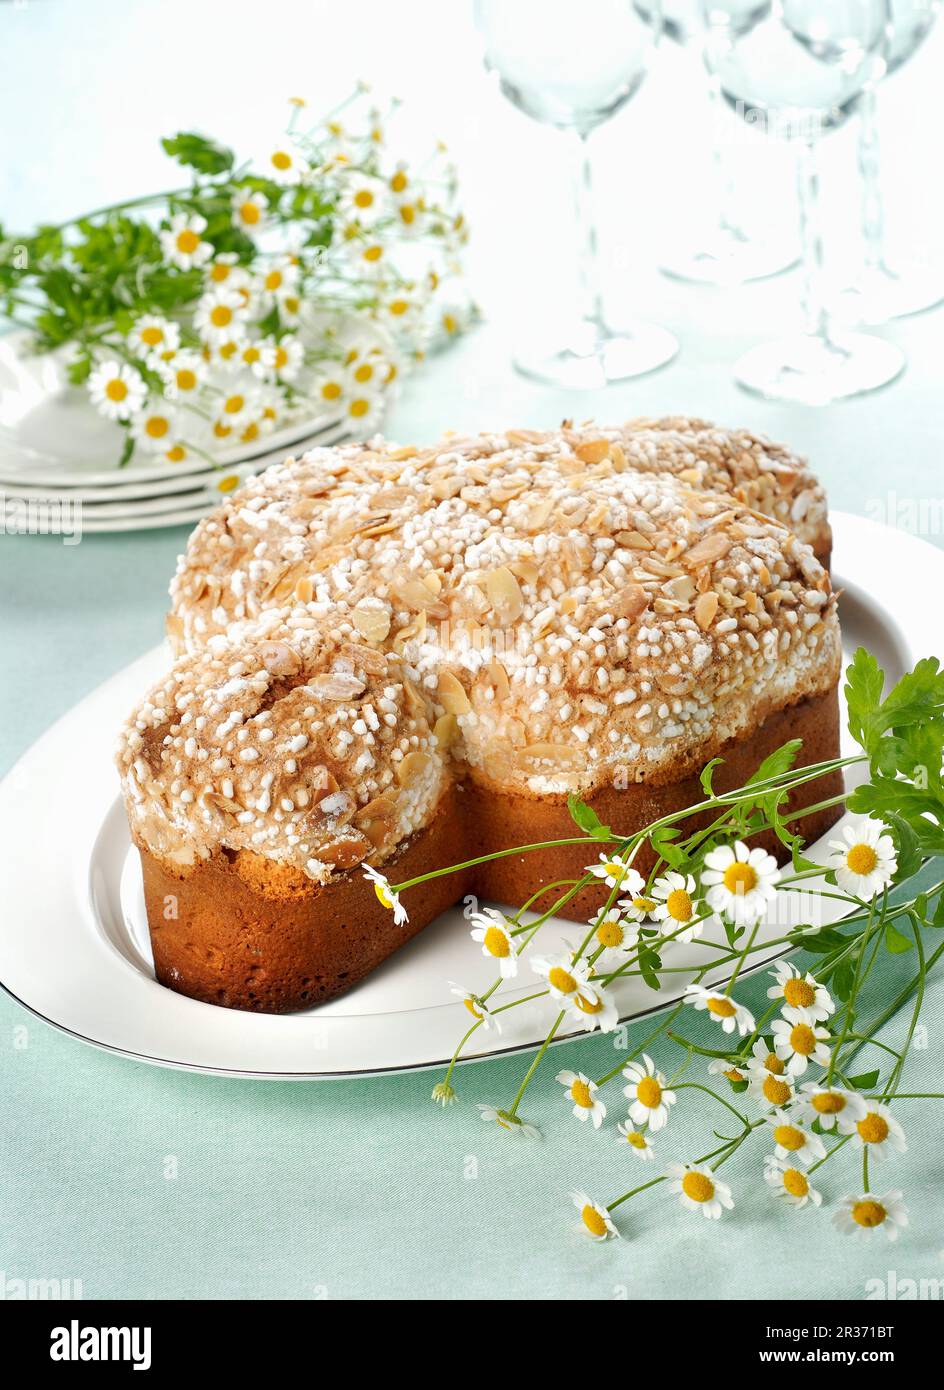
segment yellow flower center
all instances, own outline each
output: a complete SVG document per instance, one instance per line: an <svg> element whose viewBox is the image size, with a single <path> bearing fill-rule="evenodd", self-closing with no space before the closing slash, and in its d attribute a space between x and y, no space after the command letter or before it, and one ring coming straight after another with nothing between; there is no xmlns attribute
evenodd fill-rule
<svg viewBox="0 0 944 1390"><path fill-rule="evenodd" d="M374 367L369 363L363 363L354 370L354 377L357 382L362 383L369 381L372 377L374 373Z"/></svg>
<svg viewBox="0 0 944 1390"><path fill-rule="evenodd" d="M882 1224L887 1218L887 1211L881 1203L872 1199L864 1199L855 1203L851 1209L851 1214L855 1222L864 1228L874 1228Z"/></svg>
<svg viewBox="0 0 944 1390"><path fill-rule="evenodd" d="M172 446L166 451L165 456L170 462L174 463L183 461L186 457L186 451L184 447L178 444Z"/></svg>
<svg viewBox="0 0 944 1390"><path fill-rule="evenodd" d="M784 997L787 1004L793 1007L808 1008L812 1006L815 1001L815 988L805 979L791 978L786 981L783 991Z"/></svg>
<svg viewBox="0 0 944 1390"><path fill-rule="evenodd" d="M128 387L126 383L119 378L113 378L107 384L105 388L105 393L108 398L115 402L120 402L126 398L128 394Z"/></svg>
<svg viewBox="0 0 944 1390"><path fill-rule="evenodd" d="M548 981L551 986L562 994L568 994L576 991L576 981L572 975L562 967L554 965L548 974Z"/></svg>
<svg viewBox="0 0 944 1390"><path fill-rule="evenodd" d="M442 324L445 331L450 334L456 333L458 329L458 323L455 317L449 313L445 313L442 318Z"/></svg>
<svg viewBox="0 0 944 1390"><path fill-rule="evenodd" d="M355 193L353 201L356 206L361 209L365 209L371 207L374 202L374 195L371 190L362 188Z"/></svg>
<svg viewBox="0 0 944 1390"><path fill-rule="evenodd" d="M764 1064L765 1069L769 1072L775 1075L782 1075L785 1069L785 1063L772 1052L767 1055Z"/></svg>
<svg viewBox="0 0 944 1390"><path fill-rule="evenodd" d="M288 352L281 346L276 348L274 356L274 363L276 370L281 370L288 364Z"/></svg>
<svg viewBox="0 0 944 1390"><path fill-rule="evenodd" d="M389 312L395 316L401 316L407 313L409 309L409 301L402 299L394 299L389 306Z"/></svg>
<svg viewBox="0 0 944 1390"><path fill-rule="evenodd" d="M846 856L847 867L852 873L860 875L867 875L875 869L878 861L874 850L870 845L860 843L851 847Z"/></svg>
<svg viewBox="0 0 944 1390"><path fill-rule="evenodd" d="M210 274L211 281L215 283L222 283L229 277L232 267L226 263L216 263L211 267Z"/></svg>
<svg viewBox="0 0 944 1390"><path fill-rule="evenodd" d="M793 1052L801 1056L810 1056L816 1048L816 1039L813 1029L805 1024L799 1024L792 1029L790 1035L790 1044Z"/></svg>
<svg viewBox="0 0 944 1390"><path fill-rule="evenodd" d="M276 150L271 157L271 163L277 169L284 172L292 167L292 159L290 154L281 150Z"/></svg>
<svg viewBox="0 0 944 1390"><path fill-rule="evenodd" d="M246 442L253 442L258 438L259 432L259 425L255 422L250 422L242 432L241 439Z"/></svg>
<svg viewBox="0 0 944 1390"><path fill-rule="evenodd" d="M402 171L397 171L392 177L390 181L390 186L393 192L400 193L404 191L408 182L406 174Z"/></svg>
<svg viewBox="0 0 944 1390"><path fill-rule="evenodd" d="M234 356L237 350L237 343L230 341L221 346L219 350L221 356L224 360L228 360Z"/></svg>
<svg viewBox="0 0 944 1390"><path fill-rule="evenodd" d="M594 1015L603 1011L604 1006L603 1001L598 998L590 998L579 993L574 1003L578 1009L588 1015Z"/></svg>
<svg viewBox="0 0 944 1390"><path fill-rule="evenodd" d="M636 897L632 899L632 906L637 910L641 912L648 913L652 911L655 907L655 901L649 898L643 897Z"/></svg>
<svg viewBox="0 0 944 1390"><path fill-rule="evenodd" d="M200 243L199 235L190 229L184 229L178 233L176 240L176 244L179 251L183 254L191 254L196 251Z"/></svg>
<svg viewBox="0 0 944 1390"><path fill-rule="evenodd" d="M283 308L288 314L297 315L300 309L300 299L296 296L286 296L283 300Z"/></svg>
<svg viewBox="0 0 944 1390"><path fill-rule="evenodd" d="M254 345L248 345L243 352L243 360L247 365L251 365L258 361L261 355L259 349Z"/></svg>
<svg viewBox="0 0 944 1390"><path fill-rule="evenodd" d="M666 905L670 916L679 923L684 923L689 921L693 914L693 906L689 894L683 889L674 889L669 894L666 900Z"/></svg>
<svg viewBox="0 0 944 1390"><path fill-rule="evenodd" d="M713 1182L705 1175L699 1172L687 1172L683 1178L682 1183L682 1190L693 1201L701 1203L710 1201L714 1195L715 1190Z"/></svg>
<svg viewBox="0 0 944 1390"><path fill-rule="evenodd" d="M491 926L486 929L483 942L487 952L494 957L501 958L507 957L510 953L511 947L508 938L502 930L496 926Z"/></svg>
<svg viewBox="0 0 944 1390"><path fill-rule="evenodd" d="M598 1211L588 1203L582 1208L581 1216L584 1224L591 1234L598 1237L604 1235L607 1229L605 1221Z"/></svg>
<svg viewBox="0 0 944 1390"><path fill-rule="evenodd" d="M639 1102L648 1108L655 1108L659 1106L662 1096L662 1088L656 1077L646 1076L637 1085L637 1098Z"/></svg>
<svg viewBox="0 0 944 1390"><path fill-rule="evenodd" d="M182 368L176 372L176 381L178 389L185 391L189 391L195 389L197 385L197 377L194 371L186 368Z"/></svg>
<svg viewBox="0 0 944 1390"><path fill-rule="evenodd" d="M577 1105L583 1108L592 1108L594 1103L591 1097L588 1084L578 1079L571 1085L571 1094L572 1098Z"/></svg>
<svg viewBox="0 0 944 1390"><path fill-rule="evenodd" d="M239 479L238 475L229 475L220 480L217 489L223 493L228 493L236 489L239 484ZM385 902L378 889L375 889L377 895L384 904L384 906L388 906L392 905Z"/></svg>
<svg viewBox="0 0 944 1390"><path fill-rule="evenodd" d="M795 1168L786 1168L783 1173L783 1186L790 1195L797 1197L802 1197L807 1195L809 1191L809 1183L804 1173Z"/></svg>
<svg viewBox="0 0 944 1390"><path fill-rule="evenodd" d="M162 438L169 432L169 422L166 417L157 416L153 416L148 418L145 424L145 433L152 438Z"/></svg>
<svg viewBox="0 0 944 1390"><path fill-rule="evenodd" d="M723 997L712 997L707 1000L707 1007L708 1011L718 1017L728 1018L736 1015L736 1007L729 998Z"/></svg>
<svg viewBox="0 0 944 1390"><path fill-rule="evenodd" d="M232 433L232 428L221 421L215 421L213 427L213 432L216 437L221 438L225 438Z"/></svg>
<svg viewBox="0 0 944 1390"><path fill-rule="evenodd" d="M264 280L264 288L268 291L273 292L277 290L281 287L283 280L282 272L278 270L272 270L266 276Z"/></svg>
<svg viewBox="0 0 944 1390"><path fill-rule="evenodd" d="M769 1075L765 1080L762 1088L764 1097L772 1104L780 1108L788 1102L792 1093L789 1084Z"/></svg>
<svg viewBox="0 0 944 1390"><path fill-rule="evenodd" d="M842 1095L834 1092L821 1092L812 1097L812 1108L820 1114L838 1114L846 1107L846 1100Z"/></svg>
<svg viewBox="0 0 944 1390"><path fill-rule="evenodd" d="M778 1145L790 1152L795 1152L801 1150L807 1142L806 1136L803 1131L792 1125L777 1125L774 1129L774 1139Z"/></svg>
<svg viewBox="0 0 944 1390"><path fill-rule="evenodd" d="M216 327L220 328L228 326L231 322L233 317L233 310L227 305L218 304L213 307L210 313L210 321Z"/></svg>
<svg viewBox="0 0 944 1390"><path fill-rule="evenodd" d="M241 205L239 211L242 221L248 225L255 225L259 222L261 215L261 210L255 202L248 201Z"/></svg>
<svg viewBox="0 0 944 1390"><path fill-rule="evenodd" d="M646 1147L646 1140L643 1134L635 1130L627 1131L625 1136L628 1143L633 1147L639 1150L644 1150Z"/></svg>
<svg viewBox="0 0 944 1390"><path fill-rule="evenodd" d="M163 332L158 326L148 326L141 330L140 337L142 342L148 346L153 347L159 345L163 340Z"/></svg>
<svg viewBox="0 0 944 1390"><path fill-rule="evenodd" d="M385 908L392 909L394 904L387 885L379 882L374 882L374 889L376 896L380 902Z"/></svg>
<svg viewBox="0 0 944 1390"><path fill-rule="evenodd" d="M726 869L723 876L724 886L733 894L745 894L755 888L758 880L756 871L750 864L735 862Z"/></svg>
<svg viewBox="0 0 944 1390"><path fill-rule="evenodd" d="M596 934L601 945L607 948L617 948L622 942L624 934L622 925L616 920L602 922Z"/></svg>
<svg viewBox="0 0 944 1390"><path fill-rule="evenodd" d="M889 1125L883 1117L876 1113L870 1112L861 1120L857 1122L857 1131L865 1143L883 1143L889 1135Z"/></svg>
<svg viewBox="0 0 944 1390"><path fill-rule="evenodd" d="M237 414L245 407L245 397L240 394L236 394L226 399L224 403L224 413Z"/></svg>
<svg viewBox="0 0 944 1390"><path fill-rule="evenodd" d="M481 1012L476 1008L474 1000L470 999L465 999L463 1002L466 1008L475 1019L480 1019L482 1016Z"/></svg>
<svg viewBox="0 0 944 1390"><path fill-rule="evenodd" d="M744 1080L742 1073L735 1068L733 1068L723 1073L727 1079L733 1083L738 1083Z"/></svg>
<svg viewBox="0 0 944 1390"><path fill-rule="evenodd" d="M399 209L399 214L403 222L408 225L412 224L415 219L415 210L413 206L409 204L402 204Z"/></svg>
<svg viewBox="0 0 944 1390"><path fill-rule="evenodd" d="M379 260L383 253L383 248L378 245L372 245L365 250L363 258L369 262L375 262Z"/></svg>
<svg viewBox="0 0 944 1390"><path fill-rule="evenodd" d="M351 401L349 408L349 413L356 418L360 418L364 416L368 413L370 406L370 402L363 398L357 398Z"/></svg>
<svg viewBox="0 0 944 1390"><path fill-rule="evenodd" d="M321 389L321 393L324 399L329 400L334 400L339 398L342 393L342 389L339 383L331 381L324 383Z"/></svg>

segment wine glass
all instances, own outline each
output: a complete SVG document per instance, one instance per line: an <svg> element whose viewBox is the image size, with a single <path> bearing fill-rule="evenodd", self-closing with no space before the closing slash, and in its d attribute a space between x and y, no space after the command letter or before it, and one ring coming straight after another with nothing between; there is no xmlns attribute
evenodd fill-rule
<svg viewBox="0 0 944 1390"><path fill-rule="evenodd" d="M797 142L806 331L752 349L735 364L735 377L741 385L768 398L820 404L873 390L893 380L903 368L904 357L898 348L880 338L836 329L826 309L823 283L824 255L819 203L818 138L842 124L854 110L862 93L883 75L890 14L888 0L774 0L760 7L752 25L732 21L732 9L741 14L740 0L706 0L709 59L726 101L751 124Z"/></svg>
<svg viewBox="0 0 944 1390"><path fill-rule="evenodd" d="M854 321L875 324L928 309L944 300L944 277L939 270L932 276L916 265L893 266L887 258L881 176L877 89L868 87L859 101L858 163L862 187L862 229L865 251L863 268L858 280L843 292L839 308ZM891 24L887 54L886 78L904 65L927 38L941 9L941 0L890 0Z"/></svg>
<svg viewBox="0 0 944 1390"><path fill-rule="evenodd" d="M641 17L627 0L476 0L476 20L484 39L486 66L497 74L502 92L525 114L568 133L573 151L575 199L581 239L579 253L580 305L576 320L565 327L557 341L524 347L515 353L515 366L525 374L567 388L594 388L651 371L671 360L678 351L677 339L663 328L639 322L612 327L606 320L599 277L588 141L591 132L629 101L642 83L660 22L656 3L651 23Z"/></svg>
<svg viewBox="0 0 944 1390"><path fill-rule="evenodd" d="M713 285L734 285L774 276L795 265L799 255L793 228L782 233L747 231L738 212L737 181L731 153L722 136L723 103L717 76L704 61L705 24L702 0L662 0L663 33L684 48L695 53L702 80L706 80L711 140L712 203L696 232L670 248L661 260L661 271L675 279ZM732 24L751 24L764 0L741 0L729 7ZM646 18L652 17L652 0L633 0L637 11Z"/></svg>

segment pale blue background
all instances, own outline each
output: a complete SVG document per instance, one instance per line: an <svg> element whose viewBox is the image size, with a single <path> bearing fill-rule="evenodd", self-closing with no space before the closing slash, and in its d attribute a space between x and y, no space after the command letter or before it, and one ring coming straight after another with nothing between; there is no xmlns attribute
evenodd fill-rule
<svg viewBox="0 0 944 1390"><path fill-rule="evenodd" d="M521 1058L471 1066L458 1074L462 1104L442 1114L428 1101L433 1075L294 1085L188 1076L108 1057L60 1036L0 996L0 1269L8 1279L81 1279L86 1297L727 1298L863 1298L869 1278L943 1278L941 1111L902 1102L910 1149L875 1178L904 1188L914 1223L898 1245L856 1245L835 1235L825 1213L776 1210L761 1179L762 1139L747 1144L724 1171L739 1205L718 1227L686 1213L660 1191L620 1210L625 1241L597 1248L574 1233L568 1189L578 1184L605 1201L652 1173L613 1141L622 1103L618 1084L609 1088L610 1116L599 1134L571 1119L553 1075L563 1065L597 1076L615 1063L612 1040L597 1037L557 1049L529 1093L523 1112L546 1132L540 1144L515 1143L479 1121L473 1102L508 1103L523 1067ZM364 2L342 21L336 4L246 9L216 6L49 2L0 8L0 130L23 132L5 151L0 217L19 226L161 183L168 173L152 152L157 134L200 119L225 138L243 138L272 95L313 89L331 23L349 26L336 42L346 74L382 72L399 33L398 75L423 124L448 136L463 169L476 238L471 256L490 321L473 338L409 383L388 427L395 438L426 441L445 428L551 424L566 414L611 419L681 410L762 429L809 452L836 505L875 516L894 493L909 501L941 494L941 312L887 330L909 353L908 374L887 393L822 412L775 408L736 393L727 366L739 349L796 315L797 277L724 295L673 285L644 270L649 249L691 210L691 166L674 167L698 133L687 114L681 54L666 52L661 79L599 136L604 245L616 294L679 331L685 352L666 373L593 397L562 397L523 382L508 369L508 325L526 319L541 275L551 295L566 276L566 211L553 136L519 119L486 88L453 20L436 64L405 33L437 35L426 0L394 7ZM88 538L72 549L48 538L0 538L2 674L0 771L84 693L160 639L167 583L184 531ZM893 228L934 241L942 228L937 186L921 177L940 141L937 97L911 119L943 53L940 33L886 98ZM848 259L855 206L849 131L827 150L827 204ZM660 1161L690 1157L711 1147L703 1099L688 1093L658 1145ZM925 1046L910 1057L906 1090L940 1085L944 985L928 988ZM256 51L262 26L278 36L279 74L255 73L257 103L237 100L249 22ZM858 1187L857 1164L840 1157L819 1175L827 1199ZM885 967L869 1002L879 1009L910 961ZM789 189L773 156L765 168L789 217ZM688 1018L689 1035L709 1043L707 1025ZM758 1007L764 983L752 981L744 996ZM669 1071L677 1055L665 1044L657 1059ZM902 1036L904 1017L886 1031L887 1042ZM915 594L915 602L938 606L941 596ZM63 793L81 799L63 768Z"/></svg>

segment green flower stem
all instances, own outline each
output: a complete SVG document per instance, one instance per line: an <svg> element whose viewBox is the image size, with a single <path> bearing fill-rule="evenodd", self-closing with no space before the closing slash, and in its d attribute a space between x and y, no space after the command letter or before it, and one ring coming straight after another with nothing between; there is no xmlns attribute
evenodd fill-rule
<svg viewBox="0 0 944 1390"><path fill-rule="evenodd" d="M919 958L919 968L915 1004L907 1034L897 1062L886 1084L884 1095L884 1099L889 1100L893 1097L900 1081L906 1057L916 1029L924 998L927 968L920 928L915 920L911 918L912 930Z"/></svg>
<svg viewBox="0 0 944 1390"><path fill-rule="evenodd" d="M838 1042L831 1051L825 1082L826 1087L830 1086L838 1058L852 1025L854 1006L861 980L862 967L866 947L875 917L874 899L869 912L869 917L861 938L861 943L855 969L852 988L845 1007L843 1022L843 1029Z"/></svg>
<svg viewBox="0 0 944 1390"><path fill-rule="evenodd" d="M710 1096L718 1103L723 1106L738 1119L744 1127L749 1127L751 1121L721 1096L709 1087L701 1083L695 1082L681 1082L673 1089L694 1089L699 1090Z"/></svg>
<svg viewBox="0 0 944 1390"><path fill-rule="evenodd" d="M873 1023L864 1035L860 1036L855 1046L843 1060L843 1068L847 1070L852 1060L867 1043L873 1042L875 1033L881 1030L888 1021L895 1016L903 1005L920 985L923 977L944 953L944 942L927 958L925 971L917 974Z"/></svg>
<svg viewBox="0 0 944 1390"><path fill-rule="evenodd" d="M640 1055L662 1032L678 1015L684 1007L684 1002L679 1002L666 1019L661 1022L656 1029L643 1040L636 1049L623 1057L616 1066L599 1079L596 1083L597 1087L604 1085L622 1071L623 1067Z"/></svg>
<svg viewBox="0 0 944 1390"><path fill-rule="evenodd" d="M520 854L543 849L590 843L590 837L580 836L570 838L527 844L493 852L412 878L401 883L391 886L394 892L402 892L409 888L430 880L449 875L480 864ZM615 837L604 842L612 843Z"/></svg>
<svg viewBox="0 0 944 1390"><path fill-rule="evenodd" d="M747 943L744 949L739 955L734 969L725 991L725 997L729 997L732 991L747 957L751 950L760 925L760 918L754 924L754 925Z"/></svg>
<svg viewBox="0 0 944 1390"><path fill-rule="evenodd" d="M823 1158L812 1164L808 1170L808 1176L810 1176L825 1163L852 1138L852 1134L848 1134L839 1139L837 1143L830 1148Z"/></svg>
<svg viewBox="0 0 944 1390"><path fill-rule="evenodd" d="M516 1115L517 1109L531 1080L565 1016L565 1011L561 1009L545 1040L535 1057L520 1085L511 1107L505 1113L512 1117Z"/></svg>

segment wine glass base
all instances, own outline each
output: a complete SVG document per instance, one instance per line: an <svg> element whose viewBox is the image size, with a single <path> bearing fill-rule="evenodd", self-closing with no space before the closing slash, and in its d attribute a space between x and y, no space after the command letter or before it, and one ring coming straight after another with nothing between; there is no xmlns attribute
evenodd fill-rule
<svg viewBox="0 0 944 1390"><path fill-rule="evenodd" d="M897 272L893 267L883 266L863 276L856 284L841 291L835 307L836 314L844 323L878 325L899 318L923 312L944 302L944 271L939 269L931 271L911 265Z"/></svg>
<svg viewBox="0 0 944 1390"><path fill-rule="evenodd" d="M772 277L792 268L800 258L796 244L738 235L720 228L702 244L672 251L660 264L661 272L670 278L688 282L724 286L731 286Z"/></svg>
<svg viewBox="0 0 944 1390"><path fill-rule="evenodd" d="M664 328L642 322L634 322L618 331L587 324L574 335L567 345L557 348L526 346L516 352L513 359L516 369L527 377L568 389L590 390L643 375L658 369L673 359L680 349L677 339Z"/></svg>
<svg viewBox="0 0 944 1390"><path fill-rule="evenodd" d="M769 399L820 405L873 391L893 381L905 367L905 356L896 345L869 335L836 332L827 340L811 335L797 335L755 347L743 355L734 366L735 380L745 389Z"/></svg>

